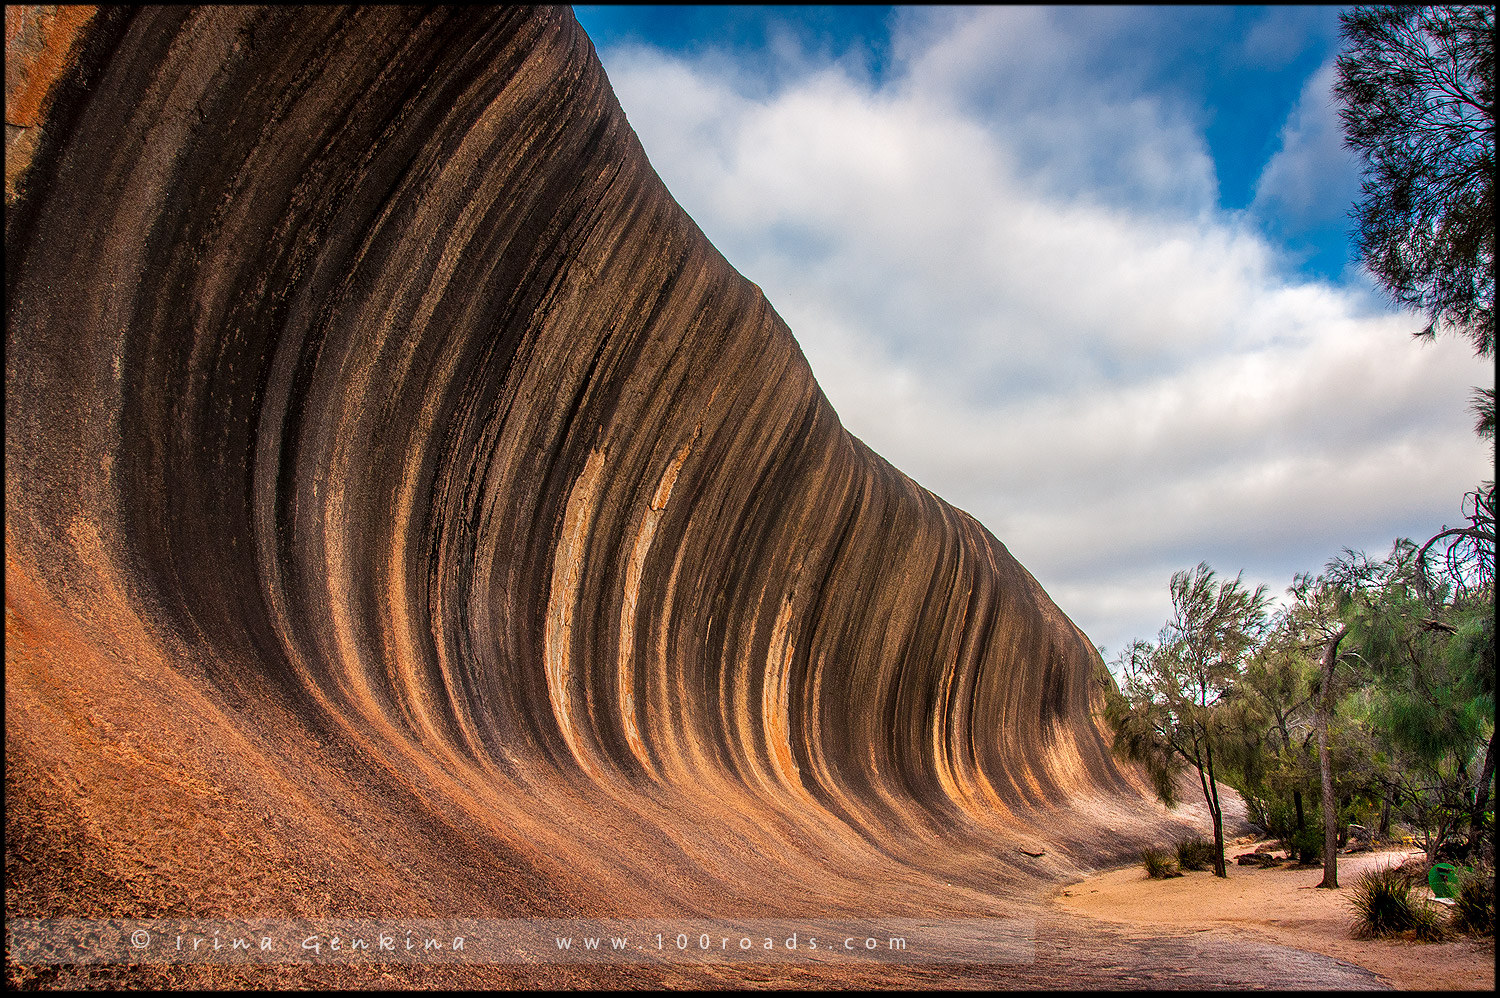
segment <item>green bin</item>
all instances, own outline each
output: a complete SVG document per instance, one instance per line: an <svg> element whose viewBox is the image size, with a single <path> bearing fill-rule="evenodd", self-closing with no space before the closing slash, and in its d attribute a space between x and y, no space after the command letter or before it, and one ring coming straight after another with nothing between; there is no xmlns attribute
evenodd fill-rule
<svg viewBox="0 0 1500 998"><path fill-rule="evenodd" d="M1435 896L1441 898L1452 898L1457 891L1458 870L1450 863L1436 863L1430 869L1428 878L1429 884Z"/></svg>

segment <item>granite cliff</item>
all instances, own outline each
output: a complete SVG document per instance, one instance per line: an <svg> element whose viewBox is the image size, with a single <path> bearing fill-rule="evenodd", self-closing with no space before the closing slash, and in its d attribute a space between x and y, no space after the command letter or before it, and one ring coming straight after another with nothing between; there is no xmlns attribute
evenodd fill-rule
<svg viewBox="0 0 1500 998"><path fill-rule="evenodd" d="M7 214L6 505L8 914L329 913L499 915L1007 912L1042 885L1137 850L1160 814L1137 776L1114 763L1100 722L1102 663L1087 639L986 528L906 477L844 430L774 306L715 250L653 172L583 32L566 8L166 8L105 8L84 27L48 102L35 152Z"/></svg>

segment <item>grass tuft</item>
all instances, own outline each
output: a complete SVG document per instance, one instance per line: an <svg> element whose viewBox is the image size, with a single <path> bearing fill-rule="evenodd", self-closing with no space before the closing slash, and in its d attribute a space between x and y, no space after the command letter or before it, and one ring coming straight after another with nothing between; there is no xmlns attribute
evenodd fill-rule
<svg viewBox="0 0 1500 998"><path fill-rule="evenodd" d="M1494 870L1481 868L1461 875L1455 900L1452 926L1457 930L1483 936L1494 935Z"/></svg>
<svg viewBox="0 0 1500 998"><path fill-rule="evenodd" d="M1183 875L1179 868L1176 860L1169 851L1162 849L1148 848L1142 852L1143 865L1149 877L1155 879L1164 879Z"/></svg>
<svg viewBox="0 0 1500 998"><path fill-rule="evenodd" d="M1406 877L1397 867L1387 867L1368 871L1357 878L1348 901L1356 916L1351 926L1353 937L1364 939L1408 934L1417 939L1427 941L1439 939L1444 935L1444 921L1441 915L1427 906L1421 898L1414 896Z"/></svg>
<svg viewBox="0 0 1500 998"><path fill-rule="evenodd" d="M1213 869L1216 849L1213 841L1199 837L1192 837L1179 840L1176 844L1177 865L1183 870L1201 871Z"/></svg>

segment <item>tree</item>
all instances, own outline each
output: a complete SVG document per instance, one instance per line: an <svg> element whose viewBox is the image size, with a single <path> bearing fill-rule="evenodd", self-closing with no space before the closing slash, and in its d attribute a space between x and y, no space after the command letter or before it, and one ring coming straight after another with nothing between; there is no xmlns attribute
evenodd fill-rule
<svg viewBox="0 0 1500 998"><path fill-rule="evenodd" d="M1419 310L1429 321L1418 335L1429 339L1441 330L1467 336L1481 358L1494 356L1494 149L1494 10L1492 6L1363 6L1340 14L1346 50L1339 58L1335 95L1340 103L1346 145L1361 155L1365 163L1361 200L1355 207L1358 256L1396 304ZM1497 743L1493 728L1495 484L1488 481L1464 497L1467 525L1443 529L1415 551L1416 582L1433 622L1444 616L1428 554L1441 552L1455 594L1451 605L1470 607L1465 623L1453 630L1448 657L1489 662L1487 688L1491 734L1470 810L1470 844L1478 839L1495 769ZM1494 388L1476 390L1477 434L1494 440L1496 417ZM1418 752L1429 763L1440 757Z"/></svg>
<svg viewBox="0 0 1500 998"><path fill-rule="evenodd" d="M1405 540L1398 542L1388 563L1388 580L1368 637L1363 638L1375 668L1377 701L1394 745L1427 772L1432 794L1470 820L1470 848L1476 847L1484 829L1484 817L1496 764L1494 603L1493 568L1478 587L1462 563L1446 562L1448 572L1434 580L1423 559L1424 550ZM1477 763L1478 778L1471 775Z"/></svg>
<svg viewBox="0 0 1500 998"><path fill-rule="evenodd" d="M1116 730L1115 749L1123 755L1144 764L1163 803L1175 805L1175 777L1189 766L1196 770L1213 825L1215 841L1215 875L1225 877L1222 809L1218 796L1215 749L1221 748L1227 727L1223 706L1239 674L1241 663L1264 627L1267 601L1264 585L1248 592L1240 577L1219 584L1206 562L1191 571L1176 572L1171 579L1173 614L1154 646L1145 641L1133 641L1118 658L1126 680L1120 694L1108 698L1109 718Z"/></svg>
<svg viewBox="0 0 1500 998"><path fill-rule="evenodd" d="M1446 650L1449 667L1469 665L1466 674L1481 712L1480 724L1488 723L1489 733L1481 766L1470 795L1469 820L1469 848L1472 854L1479 849L1486 830L1486 816L1490 802L1500 744L1500 730L1495 723L1495 684L1496 666L1494 602L1492 598L1462 608L1457 616L1458 624Z"/></svg>
<svg viewBox="0 0 1500 998"><path fill-rule="evenodd" d="M1310 716L1317 691L1316 671L1293 630L1293 617L1285 610L1278 615L1264 640L1252 651L1235 690L1234 703L1240 736L1231 743L1244 752L1236 761L1238 782L1230 780L1258 815L1256 820L1272 833L1285 839L1303 862L1309 860L1312 848L1306 837L1307 822L1304 801L1307 747L1314 734Z"/></svg>
<svg viewBox="0 0 1500 998"><path fill-rule="evenodd" d="M1494 8L1486 6L1361 6L1340 14L1346 49L1338 58L1337 97L1347 145L1365 160L1361 200L1354 206L1359 259L1397 304L1418 310L1430 321L1418 335L1429 339L1442 329L1469 337L1480 357L1494 356ZM1476 396L1477 432L1492 439L1495 425L1494 389L1480 389Z"/></svg>
<svg viewBox="0 0 1500 998"><path fill-rule="evenodd" d="M1464 495L1463 505L1468 524L1450 528L1446 525L1418 549L1415 558L1419 584L1430 600L1437 589L1435 578L1439 573L1428 561L1429 553L1436 554L1440 547L1443 553L1441 569L1461 597L1472 594L1493 593L1496 539L1495 502L1495 483L1488 482Z"/></svg>
<svg viewBox="0 0 1500 998"><path fill-rule="evenodd" d="M1446 651L1449 662L1468 663L1468 672L1480 697L1488 697L1490 734L1481 770L1473 789L1469 837L1471 851L1477 846L1484 830L1484 820L1500 747L1500 730L1494 726L1495 628L1495 553L1496 549L1495 484L1491 482L1465 495L1465 510L1469 524L1455 528L1446 527L1415 551L1416 588L1434 616L1446 608L1454 621L1453 636ZM1437 569L1430 565L1427 557L1445 540L1444 558ZM1443 597L1452 589L1452 602L1445 607Z"/></svg>
<svg viewBox="0 0 1500 998"><path fill-rule="evenodd" d="M1317 887L1337 889L1337 811L1328 734L1335 701L1335 671L1339 662L1339 647L1350 631L1346 619L1361 585L1365 564L1362 560L1329 563L1328 574L1314 578L1305 572L1297 574L1289 591L1295 600L1289 616L1293 628L1309 649L1317 649L1319 684L1314 717L1314 728L1317 740L1321 791L1321 812L1324 824L1323 877Z"/></svg>
<svg viewBox="0 0 1500 998"><path fill-rule="evenodd" d="M1470 822L1470 849L1479 845L1495 764L1494 690L1495 669L1493 592L1465 587L1452 577L1431 578L1422 568L1421 548L1402 538L1383 563L1350 557L1329 565L1330 573L1358 579L1360 598L1346 614L1348 656L1363 665L1365 722L1388 762L1382 781L1392 802L1426 833L1429 858L1465 818Z"/></svg>

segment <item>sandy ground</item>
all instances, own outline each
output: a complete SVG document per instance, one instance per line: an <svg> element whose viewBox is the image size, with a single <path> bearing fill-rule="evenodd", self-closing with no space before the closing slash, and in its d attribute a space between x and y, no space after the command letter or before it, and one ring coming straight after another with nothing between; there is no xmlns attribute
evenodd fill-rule
<svg viewBox="0 0 1500 998"><path fill-rule="evenodd" d="M1316 890L1322 867L1265 869L1234 865L1232 857L1253 848L1243 844L1225 849L1231 862L1224 881L1207 872L1189 872L1178 878L1152 881L1138 864L1061 887L1054 897L1066 912L1115 923L1180 933L1208 933L1261 940L1341 959L1373 971L1392 987L1402 989L1493 990L1495 986L1495 940L1461 936L1439 943L1351 939L1349 891L1358 874L1375 866L1398 865L1408 853L1398 850L1339 857L1339 890Z"/></svg>

